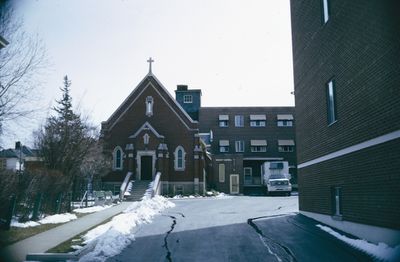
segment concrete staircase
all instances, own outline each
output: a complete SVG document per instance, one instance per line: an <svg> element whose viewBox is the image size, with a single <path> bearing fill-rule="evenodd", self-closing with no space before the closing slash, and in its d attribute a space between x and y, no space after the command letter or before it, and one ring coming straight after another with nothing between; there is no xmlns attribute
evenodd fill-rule
<svg viewBox="0 0 400 262"><path fill-rule="evenodd" d="M148 188L149 184L151 181L143 180L139 181L134 181L130 190L131 191L127 191L132 195L128 196L126 196L123 198L127 201L140 201L142 198L145 192Z"/></svg>

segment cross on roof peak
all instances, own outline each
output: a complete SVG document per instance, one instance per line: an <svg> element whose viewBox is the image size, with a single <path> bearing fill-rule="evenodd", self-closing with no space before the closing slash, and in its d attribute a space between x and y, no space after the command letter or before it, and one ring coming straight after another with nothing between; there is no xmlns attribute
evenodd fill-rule
<svg viewBox="0 0 400 262"><path fill-rule="evenodd" d="M155 61L150 57L147 61L149 64L149 73L152 73L152 63Z"/></svg>

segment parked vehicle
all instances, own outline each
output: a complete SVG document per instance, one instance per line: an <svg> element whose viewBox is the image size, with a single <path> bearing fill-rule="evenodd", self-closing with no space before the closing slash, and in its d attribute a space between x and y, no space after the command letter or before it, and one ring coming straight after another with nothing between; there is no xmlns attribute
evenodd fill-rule
<svg viewBox="0 0 400 262"><path fill-rule="evenodd" d="M289 180L285 175L281 174L275 174L270 176L266 184L267 190L267 195L269 195L272 193L283 193L289 196L291 195L292 187L292 186Z"/></svg>

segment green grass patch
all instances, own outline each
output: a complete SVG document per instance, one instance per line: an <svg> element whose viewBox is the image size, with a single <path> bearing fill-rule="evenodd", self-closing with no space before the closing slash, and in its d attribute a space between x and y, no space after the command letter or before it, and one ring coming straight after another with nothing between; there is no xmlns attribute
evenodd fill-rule
<svg viewBox="0 0 400 262"><path fill-rule="evenodd" d="M84 239L83 241L83 236L88 232L93 229L112 220L113 217L120 214L119 212L118 214L117 214L110 218L105 220L99 224L98 224L83 232L58 245L58 246L52 248L46 251L46 253L67 253L75 251L75 249L71 248L71 246L76 245L83 245Z"/></svg>

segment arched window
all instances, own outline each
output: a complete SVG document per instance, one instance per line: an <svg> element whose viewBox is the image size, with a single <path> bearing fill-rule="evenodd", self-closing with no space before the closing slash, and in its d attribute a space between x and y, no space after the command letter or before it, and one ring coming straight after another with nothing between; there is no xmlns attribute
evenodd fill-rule
<svg viewBox="0 0 400 262"><path fill-rule="evenodd" d="M124 169L123 168L123 152L121 147L117 146L114 150L113 155L113 169L118 170Z"/></svg>
<svg viewBox="0 0 400 262"><path fill-rule="evenodd" d="M174 163L175 170L182 171L185 169L185 156L186 154L183 147L182 146L178 146L175 151L174 154L175 158Z"/></svg>
<svg viewBox="0 0 400 262"><path fill-rule="evenodd" d="M146 115L149 117L153 115L153 97L149 96L146 99Z"/></svg>

